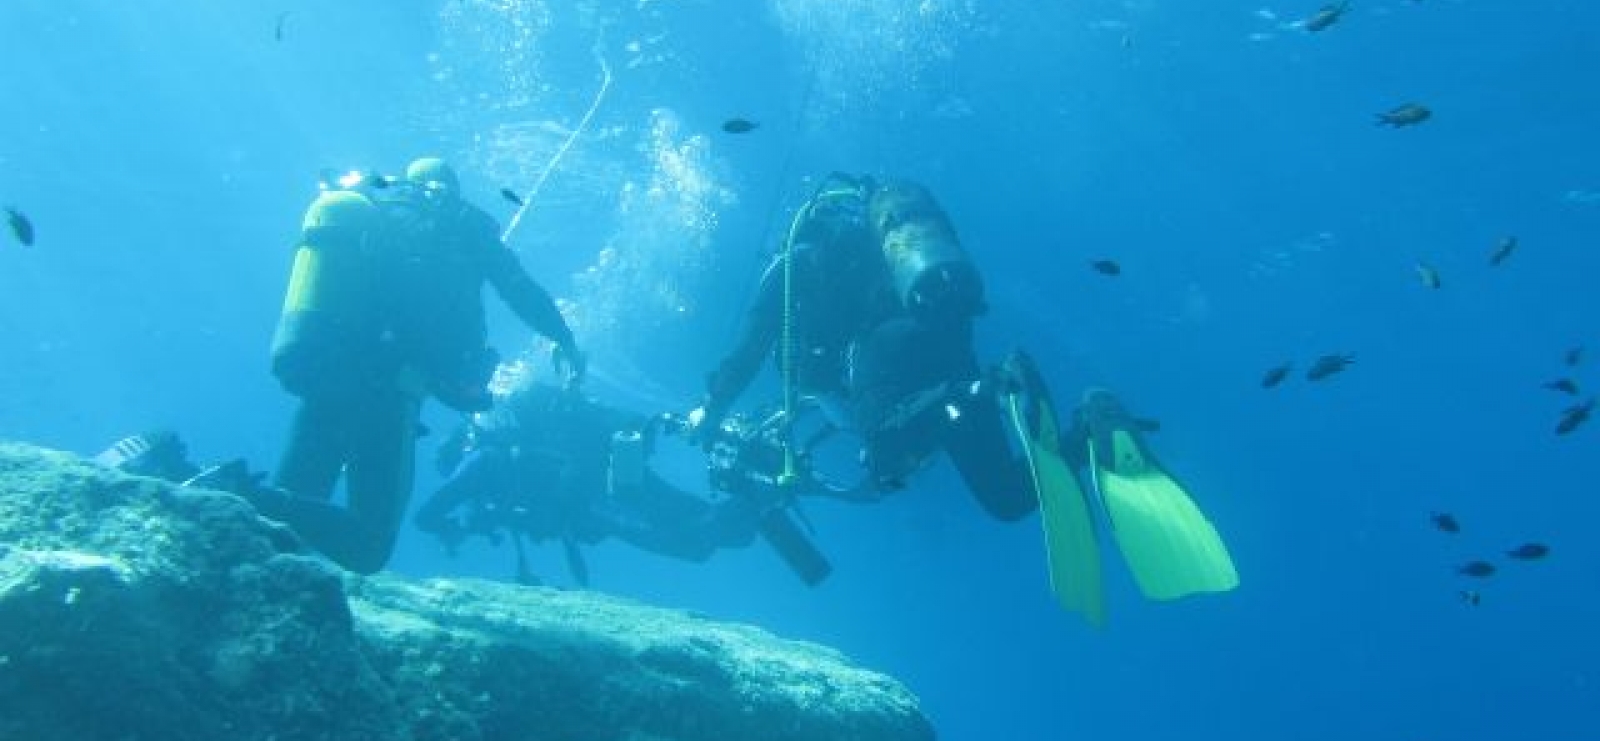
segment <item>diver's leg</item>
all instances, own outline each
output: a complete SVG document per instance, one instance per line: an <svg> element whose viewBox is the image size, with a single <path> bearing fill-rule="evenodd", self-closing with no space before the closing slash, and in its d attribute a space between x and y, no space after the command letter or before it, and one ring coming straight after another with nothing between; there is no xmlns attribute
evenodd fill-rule
<svg viewBox="0 0 1600 741"><path fill-rule="evenodd" d="M298 496L323 501L330 500L342 468L348 458L350 447L350 421L346 406L329 399L309 398L301 401L294 414L285 448L276 471L274 484Z"/></svg>
<svg viewBox="0 0 1600 741"><path fill-rule="evenodd" d="M971 353L950 333L940 333L909 319L899 318L883 322L857 340L851 351L849 387L852 420L857 430L870 431L894 424L905 412L906 404L923 393L967 372Z"/></svg>
<svg viewBox="0 0 1600 741"><path fill-rule="evenodd" d="M783 508L763 506L746 498L737 496L719 504L709 504L696 495L676 489L648 472L645 486L652 500L665 503L644 513L649 522L646 526L619 527L615 533L617 537L637 547L657 554L694 562L703 562L719 548L743 547L749 545L759 533L807 585L815 585L825 579L831 571L832 566Z"/></svg>
<svg viewBox="0 0 1600 741"><path fill-rule="evenodd" d="M414 477L415 449L421 399L397 390L376 395L364 409L361 434L356 437L347 471L348 509L357 526L336 546L339 556L329 549L323 551L353 571L369 574L381 569L388 559L397 538L410 497Z"/></svg>
<svg viewBox="0 0 1600 741"><path fill-rule="evenodd" d="M613 535L636 547L660 555L695 562L705 561L718 547L726 545L718 516L718 509L698 496L677 489L652 472L647 471L639 490L630 496L632 508L639 518L619 518L613 525ZM754 536L752 531L746 542Z"/></svg>
<svg viewBox="0 0 1600 741"><path fill-rule="evenodd" d="M259 491L246 495L262 516L285 524L308 545L345 568L370 574L376 568L362 572L356 537L364 524L347 510L330 502L298 496L280 491Z"/></svg>
<svg viewBox="0 0 1600 741"><path fill-rule="evenodd" d="M974 496L990 515L1006 522L1022 518L1034 510L1038 503L1032 478L1024 459L1014 454L1009 443L999 408L991 394L977 394L961 406L961 414L949 424L945 438L946 451Z"/></svg>
<svg viewBox="0 0 1600 741"><path fill-rule="evenodd" d="M264 516L283 522L311 546L346 569L368 574L382 567L393 544L409 493L417 409L416 400L395 392L353 400L314 399L303 402L292 423L291 434L275 480L278 489L254 491L246 495ZM342 468L347 474L348 507L338 507L330 501Z"/></svg>
<svg viewBox="0 0 1600 741"><path fill-rule="evenodd" d="M341 548L358 524L347 510L332 503L331 499L339 476L350 453L353 415L348 412L350 405L327 399L303 400L291 424L290 436L274 479L275 487L255 489L244 494L262 516L285 524L308 545L340 564L346 563Z"/></svg>
<svg viewBox="0 0 1600 741"><path fill-rule="evenodd" d="M942 331L903 317L880 324L855 343L851 358L850 401L853 420L863 439L863 461L874 485L882 492L904 488L907 477L923 465L939 448L949 414L945 404L957 388L977 376L977 366L969 346L964 343L966 332L957 327Z"/></svg>
<svg viewBox="0 0 1600 741"><path fill-rule="evenodd" d="M258 492L250 498L263 515L284 522L311 546L345 568L360 573L372 573L383 567L395 540L410 491L418 404L414 398L393 392L353 404L323 407L308 404L296 421L296 434L277 481L290 492ZM338 507L327 501L338 472L337 463L347 458L347 507Z"/></svg>

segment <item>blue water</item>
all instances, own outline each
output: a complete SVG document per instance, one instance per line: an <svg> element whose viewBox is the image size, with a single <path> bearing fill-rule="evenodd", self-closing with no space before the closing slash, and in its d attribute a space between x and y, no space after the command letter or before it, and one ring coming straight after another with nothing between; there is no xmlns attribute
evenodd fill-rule
<svg viewBox="0 0 1600 741"><path fill-rule="evenodd" d="M1164 427L1152 442L1224 532L1244 579L1237 592L1164 605L1143 601L1119 565L1110 574L1112 626L1099 632L1055 606L1046 586L1039 524L989 522L944 467L878 506L814 505L808 510L838 571L822 588L806 589L762 546L687 566L607 544L590 554L595 588L824 642L909 684L946 739L1477 739L1600 738L1600 594L1598 427L1553 435L1565 399L1539 385L1563 374L1600 388L1599 267L1600 9L1562 0L1358 0L1341 23L1315 35L1293 25L1318 4L906 0L282 2L7 0L1 6L0 202L26 212L39 231L34 248L0 237L0 436L88 453L130 430L174 427L202 460L244 455L262 469L275 461L292 402L267 373L266 354L298 225L322 167L397 170L418 154L439 153L459 164L469 196L506 219L505 186L536 199L511 242L533 274L565 302L593 362L591 393L639 410L688 409L733 332L761 262L811 177L835 169L914 177L936 191L986 275L992 309L979 328L983 355L1029 347L1064 400L1103 384ZM453 560L410 531L391 565L405 574L509 576L510 553L480 543ZM1335 352L1356 353L1353 369L1319 385L1295 377L1273 392L1257 386L1267 367ZM1373 125L1373 115L1412 100L1434 109L1433 120L1399 131ZM516 352L532 335L494 306L495 344ZM535 194L530 190L595 101L607 69L612 77L595 113ZM1530 539L1553 546L1545 562L1509 564L1498 552ZM1480 556L1501 562L1501 574L1469 586L1454 567ZM539 550L534 567L555 584L566 578L556 550ZM1498 269L1486 264L1495 243L1515 234L1522 248ZM1466 530L1452 537L1429 526L1430 511L1454 512ZM1412 268L1421 259L1440 270L1442 288L1423 288ZM743 137L718 130L730 115L762 123ZM1124 274L1107 279L1086 264L1118 259ZM1561 354L1582 344L1592 357L1569 370ZM1468 586L1483 593L1476 609L1457 597ZM662 462L692 472L691 452Z"/></svg>

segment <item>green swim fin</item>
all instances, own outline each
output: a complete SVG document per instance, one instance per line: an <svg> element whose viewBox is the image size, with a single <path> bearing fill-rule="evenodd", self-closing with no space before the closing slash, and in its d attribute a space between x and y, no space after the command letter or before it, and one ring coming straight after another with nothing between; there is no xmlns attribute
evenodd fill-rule
<svg viewBox="0 0 1600 741"><path fill-rule="evenodd" d="M1031 431L1027 411L1018 393L1007 393L1004 399L1028 462L1039 501L1041 521L1045 536L1049 577L1053 593L1064 609L1081 613L1095 627L1104 627L1106 616L1100 552L1087 500L1070 467L1059 455L1059 430L1053 409L1046 396L1035 398L1038 405L1036 429Z"/></svg>
<svg viewBox="0 0 1600 741"><path fill-rule="evenodd" d="M1113 535L1143 594L1153 600L1171 600L1198 593L1229 591L1239 585L1239 577L1220 535L1181 486L1146 456L1134 434L1126 429L1109 429L1109 450L1096 450L1094 435L1089 440L1090 471L1108 515Z"/></svg>

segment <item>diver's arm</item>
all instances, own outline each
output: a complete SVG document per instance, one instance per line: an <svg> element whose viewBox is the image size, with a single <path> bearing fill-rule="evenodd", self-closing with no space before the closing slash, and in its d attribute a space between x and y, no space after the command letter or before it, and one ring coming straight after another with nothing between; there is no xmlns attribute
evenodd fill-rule
<svg viewBox="0 0 1600 741"><path fill-rule="evenodd" d="M715 426L727 412L734 402L750 383L763 364L769 352L780 339L783 317L783 284L782 261L781 256L764 272L755 302L748 312L742 334L734 348L708 377L708 391L705 403L705 422Z"/></svg>
<svg viewBox="0 0 1600 741"><path fill-rule="evenodd" d="M582 382L586 372L586 358L578 347L573 334L549 293L531 278L513 253L498 242L488 252L486 275L489 282L512 310L525 324L554 343L553 360L558 371L564 375L567 388L574 389Z"/></svg>
<svg viewBox="0 0 1600 741"><path fill-rule="evenodd" d="M515 255L507 248L497 246L488 252L486 277L497 293L518 317L530 328L548 338L559 347L576 350L575 338L550 294L530 277Z"/></svg>

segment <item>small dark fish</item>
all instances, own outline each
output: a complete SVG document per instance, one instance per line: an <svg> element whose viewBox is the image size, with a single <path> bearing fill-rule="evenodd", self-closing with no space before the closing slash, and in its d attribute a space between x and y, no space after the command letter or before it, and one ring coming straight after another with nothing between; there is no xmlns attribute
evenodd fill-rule
<svg viewBox="0 0 1600 741"><path fill-rule="evenodd" d="M1432 114L1431 110L1422 105L1414 103L1408 103L1396 107L1385 113L1377 114L1377 124L1399 128L1419 124L1429 119Z"/></svg>
<svg viewBox="0 0 1600 741"><path fill-rule="evenodd" d="M1441 287L1442 283L1441 279L1437 270L1427 264L1422 262L1418 262L1415 267L1418 276L1424 286L1431 289L1437 289Z"/></svg>
<svg viewBox="0 0 1600 741"><path fill-rule="evenodd" d="M1308 32L1319 32L1337 23L1347 11L1349 7L1349 2L1340 2L1322 6L1319 10L1302 23Z"/></svg>
<svg viewBox="0 0 1600 741"><path fill-rule="evenodd" d="M1541 386L1544 388L1557 391L1576 396L1580 394L1580 390L1576 382L1569 378L1564 377L1546 383Z"/></svg>
<svg viewBox="0 0 1600 741"><path fill-rule="evenodd" d="M1513 252L1517 249L1519 244L1518 239L1514 236L1509 236L1502 239L1489 257L1489 264L1492 266L1498 266L1511 256Z"/></svg>
<svg viewBox="0 0 1600 741"><path fill-rule="evenodd" d="M1473 607L1479 606L1481 602L1481 597L1480 593L1474 590L1460 590L1458 593L1463 602L1467 605Z"/></svg>
<svg viewBox="0 0 1600 741"><path fill-rule="evenodd" d="M5 210L9 227L15 238L24 246L33 246L35 239L35 230L33 224L26 215L14 208L6 207Z"/></svg>
<svg viewBox="0 0 1600 741"><path fill-rule="evenodd" d="M1261 380L1260 385L1264 388L1270 389L1275 387L1282 383L1291 372L1293 366L1292 362L1280 365L1270 369L1266 372Z"/></svg>
<svg viewBox="0 0 1600 741"><path fill-rule="evenodd" d="M1457 569L1457 573L1463 575L1476 578L1486 578L1492 575L1496 572L1496 567L1487 561L1475 560L1462 565Z"/></svg>
<svg viewBox="0 0 1600 741"><path fill-rule="evenodd" d="M1354 363L1354 354L1329 354L1319 358L1307 372L1306 376L1309 381L1318 381L1341 372Z"/></svg>
<svg viewBox="0 0 1600 741"><path fill-rule="evenodd" d="M1522 545L1512 550L1506 552L1506 556L1513 559L1529 561L1542 559L1548 555L1550 550L1548 546L1542 543L1530 542Z"/></svg>
<svg viewBox="0 0 1600 741"><path fill-rule="evenodd" d="M1435 512L1430 515L1430 519L1436 528L1444 533L1456 534L1461 531L1460 525L1457 519L1451 514L1442 512Z"/></svg>
<svg viewBox="0 0 1600 741"><path fill-rule="evenodd" d="M1584 350L1583 346L1578 346L1568 349L1564 355L1564 361L1567 366L1576 366L1581 363Z"/></svg>
<svg viewBox="0 0 1600 741"><path fill-rule="evenodd" d="M504 199L520 207L525 205L524 200L515 192L508 188L501 188L499 192Z"/></svg>
<svg viewBox="0 0 1600 741"><path fill-rule="evenodd" d="M724 132L731 134L741 134L750 132L759 127L759 123L749 120L741 118L732 118L725 120L721 127Z"/></svg>
<svg viewBox="0 0 1600 741"><path fill-rule="evenodd" d="M293 15L293 11L282 11L276 17L274 28L274 40L277 42L282 42L285 36L286 25L289 18Z"/></svg>
<svg viewBox="0 0 1600 741"><path fill-rule="evenodd" d="M361 176L360 184L364 186L379 189L384 189L390 186L393 181L388 177L376 172L368 172Z"/></svg>
<svg viewBox="0 0 1600 741"><path fill-rule="evenodd" d="M1094 270L1104 275L1111 276L1115 276L1120 275L1122 270L1119 263L1115 261L1106 259L1092 261L1090 264Z"/></svg>
<svg viewBox="0 0 1600 741"><path fill-rule="evenodd" d="M1555 430L1557 435L1565 435L1574 431L1589 419L1595 403L1595 399L1591 399L1583 404L1573 406L1563 411L1563 415Z"/></svg>

